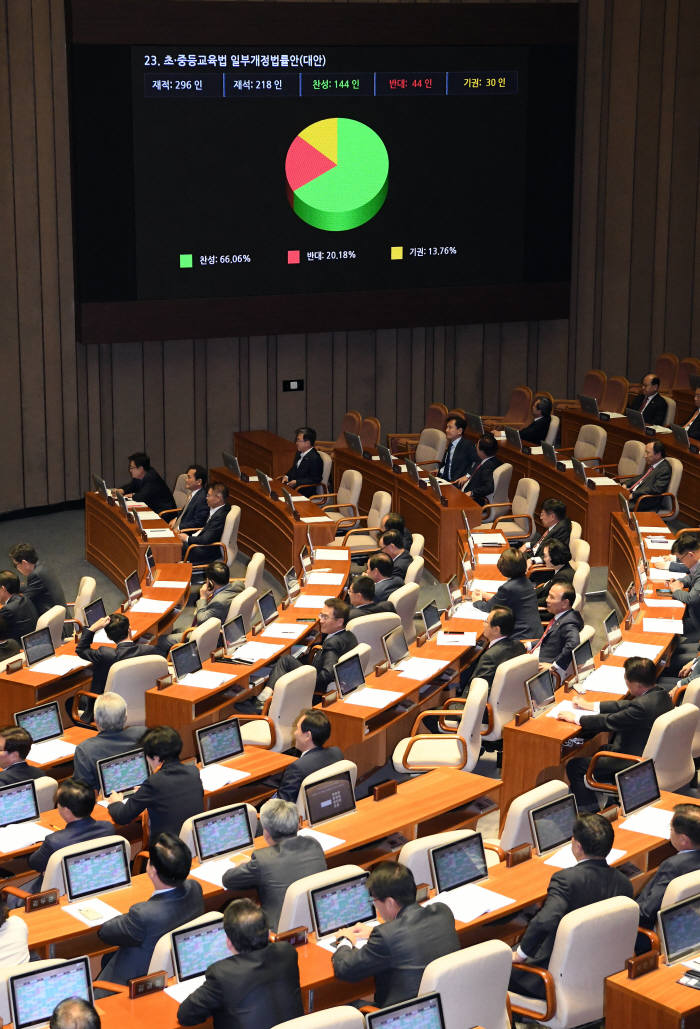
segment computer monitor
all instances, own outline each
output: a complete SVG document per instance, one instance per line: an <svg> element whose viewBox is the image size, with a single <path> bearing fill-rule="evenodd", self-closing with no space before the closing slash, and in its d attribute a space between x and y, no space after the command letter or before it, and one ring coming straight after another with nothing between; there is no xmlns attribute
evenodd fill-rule
<svg viewBox="0 0 700 1029"><path fill-rule="evenodd" d="M444 607L440 608L445 612L446 618L452 617L455 609L455 598L454 594L457 594L457 600L461 599L461 592L458 585L456 576L452 576L448 582L440 584L441 590L444 600ZM465 570L465 581L467 575Z"/></svg>
<svg viewBox="0 0 700 1029"><path fill-rule="evenodd" d="M271 499L272 493L270 478L262 470L255 468L255 474L261 487L266 495Z"/></svg>
<svg viewBox="0 0 700 1029"><path fill-rule="evenodd" d="M294 501L290 492L283 486L282 489L283 498L288 511L291 516L295 519L297 514Z"/></svg>
<svg viewBox="0 0 700 1029"><path fill-rule="evenodd" d="M15 724L28 732L31 737L33 744L60 737L63 731L58 702L52 701L35 707L16 712L14 716Z"/></svg>
<svg viewBox="0 0 700 1029"><path fill-rule="evenodd" d="M676 442L688 449L690 448L690 440L687 431L684 426L679 425L673 422L669 427Z"/></svg>
<svg viewBox="0 0 700 1029"><path fill-rule="evenodd" d="M484 433L484 428L482 419L480 415L467 412L465 416L467 423L467 427L470 432L477 434L480 438Z"/></svg>
<svg viewBox="0 0 700 1029"><path fill-rule="evenodd" d="M260 619L265 626L278 617L278 611L274 596L272 591L267 591L258 598L257 605Z"/></svg>
<svg viewBox="0 0 700 1029"><path fill-rule="evenodd" d="M0 826L35 820L39 817L39 813L34 780L27 780L16 783L12 783L0 787Z"/></svg>
<svg viewBox="0 0 700 1029"><path fill-rule="evenodd" d="M532 716L536 717L554 705L555 701L555 686L552 674L548 668L525 681L525 689Z"/></svg>
<svg viewBox="0 0 700 1029"><path fill-rule="evenodd" d="M572 467L575 475L584 486L588 486L588 477L586 467L580 460L573 458L572 461Z"/></svg>
<svg viewBox="0 0 700 1029"><path fill-rule="evenodd" d="M621 637L621 630L619 618L616 610L611 610L604 620L604 628L609 646L612 647L620 641Z"/></svg>
<svg viewBox="0 0 700 1029"><path fill-rule="evenodd" d="M309 824L313 826L355 811L356 805L350 771L344 771L302 787L304 807L308 817Z"/></svg>
<svg viewBox="0 0 700 1029"><path fill-rule="evenodd" d="M639 607L639 594L633 580L628 586L625 592L625 597L628 609L628 612L631 616Z"/></svg>
<svg viewBox="0 0 700 1029"><path fill-rule="evenodd" d="M558 458L554 446L544 441L542 443L542 454L546 461L555 467L557 466Z"/></svg>
<svg viewBox="0 0 700 1029"><path fill-rule="evenodd" d="M660 791L653 760L647 759L638 762L615 774L615 778L623 814L627 816L640 809L654 803L660 799Z"/></svg>
<svg viewBox="0 0 700 1029"><path fill-rule="evenodd" d="M142 594L138 572L139 571L135 570L127 576L124 581L125 585L125 590L128 600L131 601L138 599Z"/></svg>
<svg viewBox="0 0 700 1029"><path fill-rule="evenodd" d="M145 552L145 558L147 573L147 580L149 585L152 584L155 578L156 566L156 561L151 546L148 545Z"/></svg>
<svg viewBox="0 0 700 1029"><path fill-rule="evenodd" d="M436 993L423 995L371 1013L366 1016L367 1024L367 1029L445 1029L445 1024L440 995Z"/></svg>
<svg viewBox="0 0 700 1029"><path fill-rule="evenodd" d="M191 640L171 648L170 655L174 668L176 681L179 681L189 674L195 673L202 669L202 665L196 641Z"/></svg>
<svg viewBox="0 0 700 1029"><path fill-rule="evenodd" d="M312 564L315 561L316 549L312 541L310 528L307 528L307 542L308 550Z"/></svg>
<svg viewBox="0 0 700 1029"><path fill-rule="evenodd" d="M558 848L569 842L572 838L574 825L578 814L576 802L572 793L531 810L528 815L532 835L537 851L541 855Z"/></svg>
<svg viewBox="0 0 700 1029"><path fill-rule="evenodd" d="M411 480L415 485L419 485L420 481L420 473L417 464L413 461L407 458L405 462L408 475Z"/></svg>
<svg viewBox="0 0 700 1029"><path fill-rule="evenodd" d="M95 487L95 491L104 499L107 500L109 496L109 491L105 480L99 476L92 474L92 480Z"/></svg>
<svg viewBox="0 0 700 1029"><path fill-rule="evenodd" d="M144 750L140 748L135 748L112 757L101 759L96 762L101 791L104 797L108 797L112 792L119 792L123 793L138 788L150 775Z"/></svg>
<svg viewBox="0 0 700 1029"><path fill-rule="evenodd" d="M644 432L646 428L646 424L642 413L632 408L626 408L624 413L630 425L642 432Z"/></svg>
<svg viewBox="0 0 700 1029"><path fill-rule="evenodd" d="M30 666L54 655L55 651L49 627L36 630L21 637L21 642L25 658L26 664Z"/></svg>
<svg viewBox="0 0 700 1029"><path fill-rule="evenodd" d="M145 531L139 511L135 507L132 512L135 522L137 529L142 533Z"/></svg>
<svg viewBox="0 0 700 1029"><path fill-rule="evenodd" d="M222 451L222 457L225 467L231 471L239 480L241 477L241 472L239 463L237 457L233 454L227 451Z"/></svg>
<svg viewBox="0 0 700 1029"><path fill-rule="evenodd" d="M338 662L333 669L337 690L340 696L344 697L365 684L365 679L359 654L354 654Z"/></svg>
<svg viewBox="0 0 700 1029"><path fill-rule="evenodd" d="M219 808L195 817L193 821L194 838L197 855L201 861L211 859L253 846L253 838L246 804L242 803Z"/></svg>
<svg viewBox="0 0 700 1029"><path fill-rule="evenodd" d="M91 628L94 623L102 618L106 617L106 612L103 600L100 596L84 607L84 613L87 626Z"/></svg>
<svg viewBox="0 0 700 1029"><path fill-rule="evenodd" d="M27 970L9 977L8 984L12 1020L16 1029L35 1029L48 1024L55 1008L61 1001L71 998L79 998L93 1005L94 1000L88 956L81 956L37 970L31 963L26 966Z"/></svg>
<svg viewBox="0 0 700 1029"><path fill-rule="evenodd" d="M356 434L348 432L344 432L344 438L349 449L361 456L363 455L363 448L360 436Z"/></svg>
<svg viewBox="0 0 700 1029"><path fill-rule="evenodd" d="M291 566L284 574L284 583L288 598L291 600L295 598L300 592L301 588L295 567Z"/></svg>
<svg viewBox="0 0 700 1029"><path fill-rule="evenodd" d="M203 924L173 931L171 935L171 944L173 964L178 983L203 975L212 963L232 956L227 944L227 937L223 927L223 915L216 919Z"/></svg>
<svg viewBox="0 0 700 1029"><path fill-rule="evenodd" d="M440 612L435 601L431 601L422 608L420 612L424 627L425 634L429 637L437 633L442 626Z"/></svg>
<svg viewBox="0 0 700 1029"><path fill-rule="evenodd" d="M649 562L647 556L643 538L636 515L632 512L630 520L630 527L635 531L639 548L640 548L641 559L645 573L648 573L649 569Z"/></svg>
<svg viewBox="0 0 700 1029"><path fill-rule="evenodd" d="M429 852L429 861L434 884L437 892L441 893L487 878L488 872L482 837L481 833L478 832L464 838L439 846L431 848Z"/></svg>
<svg viewBox="0 0 700 1029"><path fill-rule="evenodd" d="M377 444L377 451L381 464L385 465L388 469L393 469L393 459L389 448L381 444Z"/></svg>
<svg viewBox="0 0 700 1029"><path fill-rule="evenodd" d="M579 394L578 399L583 412L596 418L599 418L599 409L596 397Z"/></svg>
<svg viewBox="0 0 700 1029"><path fill-rule="evenodd" d="M130 884L129 855L127 841L123 839L118 842L97 844L92 848L62 857L62 868L67 895L70 902L78 901L85 897L125 887Z"/></svg>
<svg viewBox="0 0 700 1029"><path fill-rule="evenodd" d="M629 525L631 526L631 514L629 504L626 496L621 491L618 495L618 502L621 512L626 519Z"/></svg>
<svg viewBox="0 0 700 1029"><path fill-rule="evenodd" d="M301 550L300 555L300 561L303 579L306 583L306 578L312 567L313 561L308 546L304 545Z"/></svg>
<svg viewBox="0 0 700 1029"><path fill-rule="evenodd" d="M435 475L429 473L428 477L429 483L432 491L437 500L442 501L443 497L441 487Z"/></svg>
<svg viewBox="0 0 700 1029"><path fill-rule="evenodd" d="M659 934L667 965L671 965L700 952L700 894L660 910L658 916Z"/></svg>
<svg viewBox="0 0 700 1029"><path fill-rule="evenodd" d="M408 656L409 651L404 632L403 627L399 625L389 633L382 637L382 643L387 660L392 668L396 667L404 658Z"/></svg>
<svg viewBox="0 0 700 1029"><path fill-rule="evenodd" d="M522 453L522 442L519 430L506 425L505 430L506 440L508 444L518 451Z"/></svg>
<svg viewBox="0 0 700 1029"><path fill-rule="evenodd" d="M314 929L318 938L324 938L359 922L366 922L376 918L375 907L367 888L368 872L364 872L333 884L309 890L309 899Z"/></svg>
<svg viewBox="0 0 700 1029"><path fill-rule="evenodd" d="M591 641L587 640L582 643L572 651L572 660L577 683L582 683L595 669L595 664L592 650Z"/></svg>
<svg viewBox="0 0 700 1029"><path fill-rule="evenodd" d="M222 627L223 646L228 652L246 640L246 634L243 616L239 615L226 622Z"/></svg>
<svg viewBox="0 0 700 1029"><path fill-rule="evenodd" d="M238 719L231 718L195 730L197 746L201 763L205 765L229 759L244 752Z"/></svg>

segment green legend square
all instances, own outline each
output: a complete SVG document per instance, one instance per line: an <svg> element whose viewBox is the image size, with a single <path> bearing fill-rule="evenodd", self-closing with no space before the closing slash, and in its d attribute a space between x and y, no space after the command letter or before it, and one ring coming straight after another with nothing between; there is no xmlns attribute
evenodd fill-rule
<svg viewBox="0 0 700 1029"><path fill-rule="evenodd" d="M179 265L181 269L193 268L193 254L180 254L179 261Z"/></svg>

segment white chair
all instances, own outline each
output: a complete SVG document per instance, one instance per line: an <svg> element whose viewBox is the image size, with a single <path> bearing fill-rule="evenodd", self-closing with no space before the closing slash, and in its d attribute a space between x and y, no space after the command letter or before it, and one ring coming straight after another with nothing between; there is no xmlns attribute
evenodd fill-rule
<svg viewBox="0 0 700 1029"><path fill-rule="evenodd" d="M58 958L51 958L32 961L24 964L0 967L0 1013L3 1025L7 1025L13 1020L10 1006L8 982L11 977L29 972L35 972L52 967L62 965L66 959Z"/></svg>
<svg viewBox="0 0 700 1029"><path fill-rule="evenodd" d="M309 901L309 893L312 889L329 886L365 872L361 866L353 864L346 864L301 878L287 887L278 925L278 932L284 932L296 927L303 925L311 929L313 925Z"/></svg>
<svg viewBox="0 0 700 1029"><path fill-rule="evenodd" d="M503 853L516 847L526 843L534 846L529 819L529 812L535 808L566 796L570 791L568 784L559 779L546 782L516 797L511 803L507 813L500 839L496 841L487 841L497 845Z"/></svg>
<svg viewBox="0 0 700 1029"><path fill-rule="evenodd" d="M67 892L62 869L62 858L91 849L97 845L123 844L125 837L115 834L73 844L55 851L50 856L44 874L42 886L42 890L57 889L60 897Z"/></svg>
<svg viewBox="0 0 700 1029"><path fill-rule="evenodd" d="M540 493L540 485L533 479L524 476L518 482L514 496L511 502L493 503L487 505L491 512L490 518L497 508L510 508L509 512L498 515L493 522L484 523L480 528L487 531L492 529L500 531L509 541L524 541L532 536L534 532L534 516Z"/></svg>
<svg viewBox="0 0 700 1029"><path fill-rule="evenodd" d="M548 982L549 998L544 1001L509 992L513 1012L524 1019L530 1018L553 1029L569 1029L602 1019L604 1012L604 982L606 977L622 970L628 957L633 954L639 918L638 904L626 897L614 897L571 911L560 921L548 969L540 974ZM524 971L532 971L533 966L523 966Z"/></svg>
<svg viewBox="0 0 700 1029"><path fill-rule="evenodd" d="M690 681L687 685L683 693L681 704L691 704L700 709L700 677ZM700 758L700 719L690 748L693 758Z"/></svg>
<svg viewBox="0 0 700 1029"><path fill-rule="evenodd" d="M339 1006L311 1013L278 1024L274 1029L365 1029L365 1019L361 1012L356 1008L348 1006Z"/></svg>
<svg viewBox="0 0 700 1029"><path fill-rule="evenodd" d="M411 561L406 571L404 582L407 584L415 583L419 585L422 577L425 562L423 557L414 557Z"/></svg>
<svg viewBox="0 0 700 1029"><path fill-rule="evenodd" d="M326 451L316 449L319 454L320 454L323 468L321 478L321 484L322 488L321 492L328 492L328 486L330 478L330 474L332 469L332 458Z"/></svg>
<svg viewBox="0 0 700 1029"><path fill-rule="evenodd" d="M203 814L192 816L186 819L181 828L179 833L179 837L188 847L192 855L196 856L197 852L195 838L194 824L197 819L207 818L221 808L211 808ZM250 804L245 803L249 824L252 836L254 837L257 830L258 818L258 814L255 808Z"/></svg>
<svg viewBox="0 0 700 1029"><path fill-rule="evenodd" d="M313 497L314 502L320 502L326 515L336 522L352 520L352 526L356 525L356 521L359 517L358 510L359 499L362 486L362 476L360 472L354 469L346 469L343 473L336 493L329 493L319 494ZM334 504L326 502L330 500L335 500Z"/></svg>
<svg viewBox="0 0 700 1029"><path fill-rule="evenodd" d="M189 498L190 494L185 485L187 476L187 472L183 472L178 475L173 488L173 497L176 509L182 509Z"/></svg>
<svg viewBox="0 0 700 1029"><path fill-rule="evenodd" d="M85 625L85 617L84 612L85 606L91 602L95 597L96 589L96 581L94 577L90 576L84 576L80 579L75 600L67 604L68 609L73 608L72 617L81 626Z"/></svg>
<svg viewBox="0 0 700 1029"><path fill-rule="evenodd" d="M55 806L55 799L58 783L56 779L47 775L43 775L34 780L34 783L37 796L37 802L40 813L52 810Z"/></svg>
<svg viewBox="0 0 700 1029"><path fill-rule="evenodd" d="M580 461L585 465L597 465L603 458L607 441L607 432L600 425L586 424L581 426L574 448L561 448L558 452L558 458L563 459L565 455L571 454L573 458Z"/></svg>
<svg viewBox="0 0 700 1029"><path fill-rule="evenodd" d="M341 519L336 528L344 528L343 522L356 526L348 530L343 537L338 536L327 545L333 547L338 547L350 550L352 554L375 552L379 549L379 537L381 533L381 523L383 519L391 510L391 494L383 489L374 492L368 515L349 519ZM364 521L364 526L356 524Z"/></svg>
<svg viewBox="0 0 700 1029"><path fill-rule="evenodd" d="M696 870L676 877L669 882L664 893L661 904L661 908L665 908L682 901L700 894L700 870Z"/></svg>
<svg viewBox="0 0 700 1029"><path fill-rule="evenodd" d="M220 636L221 626L221 621L217 618L211 617L206 619L203 623L188 630L186 635L189 642L196 642L200 659L203 663L210 658L213 651L217 647Z"/></svg>
<svg viewBox="0 0 700 1029"><path fill-rule="evenodd" d="M560 417L555 414L551 414L550 423L544 442L550 445L554 446L559 435L560 423Z"/></svg>
<svg viewBox="0 0 700 1029"><path fill-rule="evenodd" d="M400 615L387 612L367 615L352 619L350 627L358 642L367 644L370 648L369 654L363 660L363 667L365 671L374 669L376 665L386 660L386 656L382 644L382 637L401 624Z"/></svg>
<svg viewBox="0 0 700 1029"><path fill-rule="evenodd" d="M663 427L667 427L674 423L676 419L676 414L677 404L674 398L665 394L661 394L667 403L667 410L666 415L662 423Z"/></svg>
<svg viewBox="0 0 700 1029"><path fill-rule="evenodd" d="M509 1029L511 1023L508 1008L508 985L512 964L511 948L501 940L488 940L433 960L425 967L419 989L419 996L436 992L440 994L446 1029L461 1029L477 1025L486 1029Z"/></svg>
<svg viewBox="0 0 700 1029"><path fill-rule="evenodd" d="M617 464L605 464L601 462L593 469L594 473L612 473L613 477L623 480L628 479L636 480L643 475L646 469L645 450L645 444L639 440L627 440L624 444L620 457Z"/></svg>
<svg viewBox="0 0 700 1029"><path fill-rule="evenodd" d="M456 842L467 838L475 834L474 829L459 829L435 833L419 837L404 844L399 852L397 860L399 864L409 869L412 874L416 884L426 884L435 886L433 879L429 856L430 851L434 848Z"/></svg>
<svg viewBox="0 0 700 1029"><path fill-rule="evenodd" d="M127 726L144 725L146 721L145 700L146 691L155 687L157 679L168 674L168 666L165 658L157 655L151 655L123 660L110 667L105 687L105 693L112 691L123 697L127 704Z"/></svg>
<svg viewBox="0 0 700 1029"><path fill-rule="evenodd" d="M512 464L505 462L494 469L493 473L494 491L488 496L482 512L482 518L488 518L493 517L490 511L490 507L509 503L509 492L513 469Z"/></svg>
<svg viewBox="0 0 700 1029"><path fill-rule="evenodd" d="M572 558L575 562L580 563L584 562L589 564L590 552L590 543L582 539L570 539L569 546Z"/></svg>
<svg viewBox="0 0 700 1029"><path fill-rule="evenodd" d="M172 930L160 937L155 944L148 967L148 974L160 971L165 971L168 977L175 974L172 958ZM215 911L211 911L203 914L178 926L179 930L216 922L222 922L223 918L222 913Z"/></svg>
<svg viewBox="0 0 700 1029"><path fill-rule="evenodd" d="M582 561L577 563L572 584L576 594L573 609L582 613L585 605L585 599L591 572L590 565L586 562Z"/></svg>
<svg viewBox="0 0 700 1029"><path fill-rule="evenodd" d="M309 819L309 814L304 802L304 791L306 787L315 783L341 774L345 772L349 772L354 793L357 780L357 764L347 759L341 759L313 772L308 774L301 782L297 799L297 809L302 818Z"/></svg>
<svg viewBox="0 0 700 1029"><path fill-rule="evenodd" d="M437 428L424 428L421 433L416 447L414 460L417 465L424 467L431 465L439 466L443 459L447 445L446 433Z"/></svg>
<svg viewBox="0 0 700 1029"><path fill-rule="evenodd" d="M412 542L408 552L412 558L421 557L422 558L425 544L425 537L419 533L414 533L412 536Z"/></svg>
<svg viewBox="0 0 700 1029"><path fill-rule="evenodd" d="M574 541L582 539L582 528L581 523L575 520L571 520L571 529L569 542L569 546L571 549L571 542Z"/></svg>
<svg viewBox="0 0 700 1029"><path fill-rule="evenodd" d="M198 544L196 539L189 545L184 556L185 561L189 560L188 556L193 548L199 546L207 549L207 559L201 567L214 560L219 559L223 560L230 569L238 553L238 536L241 514L241 508L236 505L232 505L226 517L220 540L209 544Z"/></svg>
<svg viewBox="0 0 700 1029"><path fill-rule="evenodd" d="M483 679L475 678L470 685L469 693L466 698L456 698L448 702L448 706L440 712L424 711L416 718L410 736L397 744L392 755L392 761L395 771L402 773L424 771L449 765L470 772L477 763L480 753L482 720L488 696L488 683ZM446 725L444 719L448 714L454 716L458 713L457 704L462 707L461 716L454 733L442 732L430 734L419 734L418 729L426 715L441 716L443 729Z"/></svg>
<svg viewBox="0 0 700 1029"><path fill-rule="evenodd" d="M226 620L229 621L234 618L241 616L243 618L244 628L246 633L250 631L254 620L255 608L258 592L253 586L247 587L234 597L230 603Z"/></svg>
<svg viewBox="0 0 700 1029"><path fill-rule="evenodd" d="M262 593L264 584L265 560L265 555L261 552L255 552L251 557L248 563L243 580L245 589L252 588L256 590L258 594Z"/></svg>
<svg viewBox="0 0 700 1029"><path fill-rule="evenodd" d="M305 665L283 675L277 680L272 695L265 703L262 715L238 715L241 726L241 736L243 744L258 746L278 752L282 752L290 748L293 742L293 725L301 710L311 707L316 683L316 670L313 666Z"/></svg>
<svg viewBox="0 0 700 1029"><path fill-rule="evenodd" d="M64 622L66 617L66 608L56 604L38 617L36 625L36 629L49 628L50 633L54 648L61 647Z"/></svg>
<svg viewBox="0 0 700 1029"><path fill-rule="evenodd" d="M516 712L524 706L526 699L524 689L525 680L536 674L538 667L538 659L531 655L524 655L502 662L497 670L492 684L489 701L486 706L488 717L487 731L482 735L482 741L493 743L501 740L503 726L513 719Z"/></svg>
<svg viewBox="0 0 700 1029"><path fill-rule="evenodd" d="M420 590L417 582L406 582L405 585L394 591L390 596L389 601L400 617L407 643L412 644L416 639L415 616Z"/></svg>

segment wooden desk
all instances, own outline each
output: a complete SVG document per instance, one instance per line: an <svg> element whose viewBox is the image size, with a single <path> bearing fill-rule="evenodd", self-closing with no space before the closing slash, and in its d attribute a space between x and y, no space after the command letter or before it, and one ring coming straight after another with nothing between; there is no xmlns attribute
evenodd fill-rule
<svg viewBox="0 0 700 1029"><path fill-rule="evenodd" d="M125 577L137 568L140 580L146 575L145 552L150 543L157 564L178 562L181 558L181 541L175 537L171 539L152 539L144 543L134 523L128 523L116 504L111 505L96 493L88 491L85 495L85 524L86 558L99 569L118 587L123 589ZM147 522L150 528L166 528L165 522L159 519Z"/></svg>
<svg viewBox="0 0 700 1029"><path fill-rule="evenodd" d="M700 1029L700 992L691 988L677 983L686 968L681 964L671 966L662 965L656 970L635 980L628 979L626 970L610 977L605 980L605 1001L604 1005L606 1024L612 1027L633 1027L637 1029Z"/></svg>
<svg viewBox="0 0 700 1029"><path fill-rule="evenodd" d="M259 469L274 478L283 476L293 464L296 454L296 444L288 439L264 430L243 432L234 432L234 452L241 466L248 466Z"/></svg>

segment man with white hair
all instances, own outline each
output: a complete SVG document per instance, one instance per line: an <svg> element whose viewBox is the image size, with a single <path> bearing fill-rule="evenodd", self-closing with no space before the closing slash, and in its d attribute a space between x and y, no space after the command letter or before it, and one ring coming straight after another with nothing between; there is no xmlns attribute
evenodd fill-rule
<svg viewBox="0 0 700 1029"><path fill-rule="evenodd" d="M79 744L74 752L74 778L86 783L96 790L100 789L97 771L97 760L115 756L138 746L145 731L145 726L132 726L125 729L127 718L127 705L123 697L113 691L100 696L95 702L94 717L98 729L98 733Z"/></svg>

